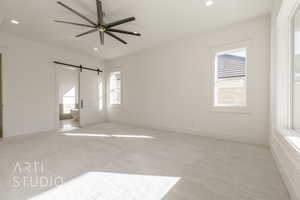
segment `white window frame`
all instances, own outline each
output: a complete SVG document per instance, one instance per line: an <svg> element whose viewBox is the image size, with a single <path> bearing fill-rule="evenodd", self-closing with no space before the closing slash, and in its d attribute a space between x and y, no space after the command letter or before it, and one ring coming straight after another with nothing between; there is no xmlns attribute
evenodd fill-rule
<svg viewBox="0 0 300 200"><path fill-rule="evenodd" d="M121 69L117 68L109 72L108 79L108 101L109 107L118 108L122 106L123 100L123 77ZM120 81L120 104L112 104L111 101L111 90L110 86L111 86L110 82L111 74L116 72L120 72L120 76L121 80Z"/></svg>
<svg viewBox="0 0 300 200"><path fill-rule="evenodd" d="M211 92L211 105L212 109L210 109L214 112L223 112L234 113L249 114L250 101L249 100L249 76L250 74L248 69L249 63L249 58L251 57L249 52L250 46L250 40L245 40L247 41L234 42L230 44L225 45L221 45L213 48L212 53L212 62L211 67L212 71ZM228 106L229 105L221 106L222 105L216 106L215 103L215 99L216 93L215 86L215 82L217 70L216 66L217 62L217 54L219 54L223 52L227 52L236 50L240 50L238 49L245 49L246 51L246 81L246 106L240 106L236 105Z"/></svg>
<svg viewBox="0 0 300 200"><path fill-rule="evenodd" d="M300 11L300 5L299 1L295 7L296 8L293 12L293 14L294 15L290 16L290 25L289 23L290 31L289 37L290 36L289 42L290 40L289 48L290 46L289 57L290 61L289 65L290 65L289 71L290 75L289 80L289 106L288 104L289 109L289 113L288 124L290 130L298 134L300 134L299 130L295 128L294 122L295 124L294 117L295 119L294 110L295 104L294 100L295 84L300 84L300 80L298 76L296 78L295 67L295 22L295 17L298 11L299 13Z"/></svg>

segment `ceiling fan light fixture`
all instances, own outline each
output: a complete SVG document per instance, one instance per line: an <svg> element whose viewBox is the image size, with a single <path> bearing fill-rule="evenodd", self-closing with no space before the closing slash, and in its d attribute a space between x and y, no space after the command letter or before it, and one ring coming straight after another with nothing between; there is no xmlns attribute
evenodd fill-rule
<svg viewBox="0 0 300 200"><path fill-rule="evenodd" d="M100 26L98 29L100 29L98 30L102 32L106 31L105 27Z"/></svg>
<svg viewBox="0 0 300 200"><path fill-rule="evenodd" d="M214 1L212 0L206 0L206 6L209 7L213 5L214 3Z"/></svg>

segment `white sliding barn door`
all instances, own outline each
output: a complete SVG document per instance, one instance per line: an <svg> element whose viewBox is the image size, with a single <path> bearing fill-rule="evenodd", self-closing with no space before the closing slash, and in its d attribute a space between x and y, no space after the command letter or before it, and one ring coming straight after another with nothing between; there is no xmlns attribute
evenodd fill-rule
<svg viewBox="0 0 300 200"><path fill-rule="evenodd" d="M97 72L94 71L84 70L80 73L80 123L81 127L91 124L99 123L100 122L104 120L103 114L102 111L102 106L98 104L102 103L99 98L101 97L100 94L101 91L100 88L102 85L99 80L100 80L101 73L99 76Z"/></svg>

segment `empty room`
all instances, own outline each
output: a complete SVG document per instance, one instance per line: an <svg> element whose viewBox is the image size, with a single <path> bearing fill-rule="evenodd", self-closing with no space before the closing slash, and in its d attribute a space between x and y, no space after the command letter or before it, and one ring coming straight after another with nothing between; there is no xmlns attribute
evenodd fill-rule
<svg viewBox="0 0 300 200"><path fill-rule="evenodd" d="M0 200L300 200L300 0L122 0L0 0Z"/></svg>

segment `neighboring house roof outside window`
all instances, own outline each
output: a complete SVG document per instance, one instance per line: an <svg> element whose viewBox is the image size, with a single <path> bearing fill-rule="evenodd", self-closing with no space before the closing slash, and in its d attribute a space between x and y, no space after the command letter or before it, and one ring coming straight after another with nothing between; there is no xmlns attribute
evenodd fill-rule
<svg viewBox="0 0 300 200"><path fill-rule="evenodd" d="M246 68L245 70L246 64L246 58L244 57L235 56L227 54L223 54L218 56L218 66L217 75L218 79L230 78L237 77L242 77L246 76Z"/></svg>

